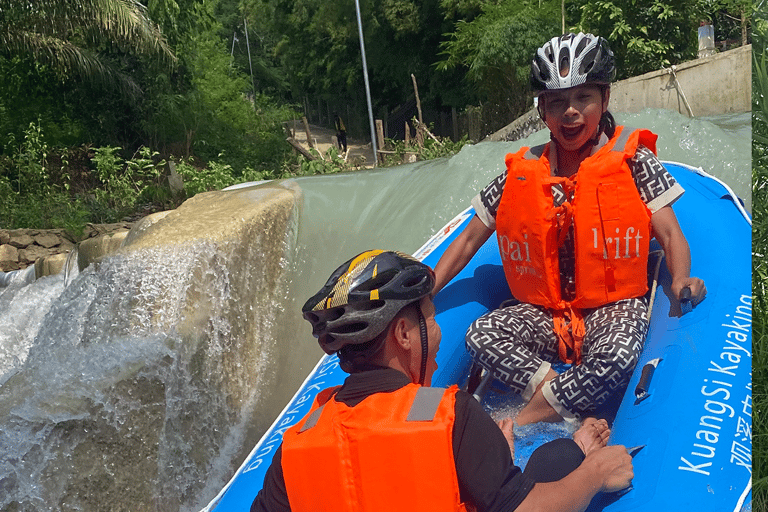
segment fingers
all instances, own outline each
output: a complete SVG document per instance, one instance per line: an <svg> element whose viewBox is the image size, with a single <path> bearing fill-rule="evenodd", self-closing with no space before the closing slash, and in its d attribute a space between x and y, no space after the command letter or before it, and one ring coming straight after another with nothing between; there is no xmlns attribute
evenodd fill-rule
<svg viewBox="0 0 768 512"><path fill-rule="evenodd" d="M627 451L626 447L618 445L613 446L607 446L591 453L587 459L592 464L594 464L595 470L601 475L603 482L601 490L604 492L615 492L626 488L630 486L634 475L633 471L632 458Z"/></svg>
<svg viewBox="0 0 768 512"><path fill-rule="evenodd" d="M688 277L678 281L678 282L673 283L672 289L676 296L680 299L684 288L688 287L692 293L690 297L693 307L699 303L706 297L707 291L705 283L702 279L694 277Z"/></svg>

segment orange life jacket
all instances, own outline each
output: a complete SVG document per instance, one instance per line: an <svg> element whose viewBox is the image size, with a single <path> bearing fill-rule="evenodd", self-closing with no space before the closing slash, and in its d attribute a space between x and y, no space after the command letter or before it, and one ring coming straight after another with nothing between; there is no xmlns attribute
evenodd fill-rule
<svg viewBox="0 0 768 512"><path fill-rule="evenodd" d="M581 163L578 172L567 178L551 176L548 144L532 149L526 148L505 157L508 173L496 219L498 241L506 278L515 299L549 308L553 313L556 333L560 341L559 358L568 363L580 363L584 329L581 309L598 307L618 300L642 296L647 292L647 266L649 243L652 236L650 211L641 199L628 164L640 143L656 153L656 135L647 130L634 130L617 127L614 136L600 149ZM558 252L572 222L574 226L576 297L568 302L562 298ZM552 186L560 183L568 196L573 192L573 200L554 207Z"/></svg>
<svg viewBox="0 0 768 512"><path fill-rule="evenodd" d="M402 510L467 511L461 502L452 446L456 385L448 389L421 387L413 383L391 393L379 393L369 396L353 408L331 399L338 387L320 393L306 418L286 431L283 438L282 465L290 507L294 511L364 511L368 512Z"/></svg>

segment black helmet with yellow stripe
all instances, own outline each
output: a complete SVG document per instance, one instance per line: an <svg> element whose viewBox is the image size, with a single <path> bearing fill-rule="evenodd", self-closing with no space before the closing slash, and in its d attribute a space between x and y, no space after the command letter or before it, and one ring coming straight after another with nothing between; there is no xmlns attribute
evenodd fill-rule
<svg viewBox="0 0 768 512"><path fill-rule="evenodd" d="M371 250L359 254L336 269L321 290L307 301L302 308L303 316L312 324L313 332L323 350L329 354L334 354L347 345L361 345L373 340L383 332L395 316L406 306L430 294L435 282L434 274L431 268L410 256L403 253L393 251Z"/></svg>

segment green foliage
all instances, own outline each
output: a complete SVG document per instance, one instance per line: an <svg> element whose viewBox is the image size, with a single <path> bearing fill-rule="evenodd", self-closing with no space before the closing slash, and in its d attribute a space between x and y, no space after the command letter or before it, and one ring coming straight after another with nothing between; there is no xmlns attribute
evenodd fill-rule
<svg viewBox="0 0 768 512"><path fill-rule="evenodd" d="M191 159L179 161L176 168L177 173L181 176L184 182L184 190L188 197L194 196L199 193L222 189L236 183L232 167L227 164L223 164L213 161L206 167L195 167L193 164L194 159L190 158Z"/></svg>
<svg viewBox="0 0 768 512"><path fill-rule="evenodd" d="M170 60L175 59L157 26L150 20L143 5L135 0L80 0L76 2L65 0L49 0L32 4L11 0L0 0L0 51L9 57L18 56L51 68L63 79L76 75L108 85L119 85L124 92L135 95L139 93L137 84L131 77L122 72L100 53L100 45L114 43L135 52L162 56Z"/></svg>
<svg viewBox="0 0 768 512"><path fill-rule="evenodd" d="M299 159L299 167L296 174L303 175L329 174L352 170L352 166L348 164L340 155L336 147L331 147L326 151L325 155L321 155L315 148L311 149L310 153L317 158L311 161L303 158Z"/></svg>
<svg viewBox="0 0 768 512"><path fill-rule="evenodd" d="M412 140L407 145L405 141L389 139L385 139L385 148L394 152L394 154L386 155L380 165L385 166L399 165L406 162L408 156L414 156L416 160L420 161L452 156L460 151L463 146L471 143L466 135L456 142L454 142L449 138L436 137L430 136L425 133L423 137L423 142L420 146L416 140Z"/></svg>
<svg viewBox="0 0 768 512"><path fill-rule="evenodd" d="M531 58L537 48L553 34L559 33L558 17L552 3L542 8L538 8L525 2L505 2L500 4L488 3L483 4L482 13L471 22L459 21L449 39L441 44L443 60L436 65L440 71L459 67L466 70L466 77L481 93L480 100L506 107L501 114L507 119L513 119L530 108L529 79Z"/></svg>
<svg viewBox="0 0 768 512"><path fill-rule="evenodd" d="M122 148L108 146L95 149L93 160L98 178L103 186L92 191L95 201L94 212L98 222L116 222L126 215L133 212L138 200L157 182L165 165L165 160L154 162L159 153L152 152L146 147L140 148L132 159L125 161L117 154Z"/></svg>
<svg viewBox="0 0 768 512"><path fill-rule="evenodd" d="M40 126L33 122L25 132L24 140L15 156L17 172L17 192L24 195L41 194L46 194L50 192L51 188L45 163L48 147L44 140Z"/></svg>
<svg viewBox="0 0 768 512"><path fill-rule="evenodd" d="M765 414L768 409L768 297L766 293L768 286L768 101L768 70L765 65L768 58L768 8L763 0L756 5L753 28L752 119L753 142L752 147L753 168L752 183L753 225L753 295L753 420L753 510L766 510L768 505L768 419Z"/></svg>
<svg viewBox="0 0 768 512"><path fill-rule="evenodd" d="M67 228L74 232L81 230L86 221L87 213L80 199L69 197L69 176L58 169L53 169L48 159L50 150L39 124L30 123L23 140L13 151L12 156L0 159L0 196L3 200L0 204L0 221L3 227L11 228L22 227L38 228L55 227ZM57 181L51 178L52 171L59 171Z"/></svg>
<svg viewBox="0 0 768 512"><path fill-rule="evenodd" d="M634 0L587 0L582 2L579 29L607 38L616 57L617 80L645 73L695 58L698 46L697 31L699 25L700 5L695 1L674 2L670 0L654 0L646 2L638 2Z"/></svg>

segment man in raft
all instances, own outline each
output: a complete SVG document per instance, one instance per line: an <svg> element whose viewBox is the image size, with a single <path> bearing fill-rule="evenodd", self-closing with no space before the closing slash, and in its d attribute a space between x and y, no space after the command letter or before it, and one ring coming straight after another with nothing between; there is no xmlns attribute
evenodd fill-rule
<svg viewBox="0 0 768 512"><path fill-rule="evenodd" d="M691 253L671 206L684 191L655 156L657 136L649 131L617 126L608 109L611 81L615 75L614 56L604 38L582 33L553 38L536 51L532 64L531 85L538 94L538 112L550 131L551 142L506 156L506 170L471 200L477 214L445 252L435 268L437 293L462 269L495 230L506 279L518 303L492 311L475 321L465 336L468 349L475 360L528 402L514 420L520 425L543 421L579 421L600 407L609 396L626 385L639 358L647 329L647 267L650 239L655 236L665 251L667 266L672 277L671 293L678 299L687 287L694 305L705 297L706 287L701 279L690 277ZM558 358L573 365L560 375L550 367Z"/></svg>
<svg viewBox="0 0 768 512"><path fill-rule="evenodd" d="M318 293L307 301L302 310L324 352L338 355L342 369L350 374L342 386L320 391L308 415L286 431L282 443L266 473L264 485L252 505L251 511L391 511L395 510L488 511L537 510L584 511L597 491L617 491L629 486L633 476L631 458L623 446L605 446L609 431L605 420L587 422L574 435L574 440L560 439L540 447L531 457L524 473L513 464L512 421L504 420L498 426L472 396L454 386L447 389L430 387L441 337L431 297L435 278L431 268L401 252L366 251L340 266Z"/></svg>

